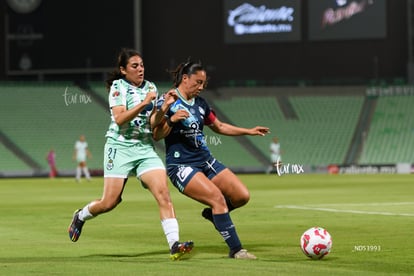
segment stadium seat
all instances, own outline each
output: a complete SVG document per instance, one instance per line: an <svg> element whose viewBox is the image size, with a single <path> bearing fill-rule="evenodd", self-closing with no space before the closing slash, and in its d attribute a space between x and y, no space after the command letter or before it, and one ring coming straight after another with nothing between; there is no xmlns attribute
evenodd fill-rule
<svg viewBox="0 0 414 276"><path fill-rule="evenodd" d="M74 143L82 133L86 136L93 158L88 162L89 168L102 168L102 152L105 139L104 135L110 120L108 112L98 105L83 91L72 83L2 83L0 87L1 93L5 96L1 102L0 107L4 115L1 121L1 130L12 140L16 147L28 154L32 159L44 169L49 169L45 157L52 146L56 152L57 166L59 170L66 170L75 169L76 165L72 158ZM28 165L23 164L19 169L26 170Z"/></svg>
<svg viewBox="0 0 414 276"><path fill-rule="evenodd" d="M386 164L405 163L414 163L414 129L413 125L414 111L414 97L410 96L382 96L378 98L376 109L364 145L359 162L361 164Z"/></svg>
<svg viewBox="0 0 414 276"><path fill-rule="evenodd" d="M214 104L234 123L241 126L250 127L258 125L265 125L271 128L272 134L264 138L252 137L247 138L266 156L270 156L269 151L270 141L273 135L278 136L282 147L283 162L299 164L316 165L341 164L344 160L355 130L364 98L360 96L293 96L289 98L293 108L297 114L298 119L285 119L279 107L275 96L268 97L240 97L222 100L215 100ZM221 152L222 156L227 153Z"/></svg>

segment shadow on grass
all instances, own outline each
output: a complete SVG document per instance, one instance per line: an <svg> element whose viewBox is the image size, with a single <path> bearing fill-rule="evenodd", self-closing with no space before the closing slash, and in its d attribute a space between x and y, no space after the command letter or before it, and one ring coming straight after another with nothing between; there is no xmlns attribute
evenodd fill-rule
<svg viewBox="0 0 414 276"><path fill-rule="evenodd" d="M169 252L164 250L160 250L158 251L146 252L138 253L124 254L120 253L116 254L94 254L82 256L81 257L93 258L95 257L100 258L104 257L117 258L131 258L146 257L150 257L158 255L162 255L169 254Z"/></svg>
<svg viewBox="0 0 414 276"><path fill-rule="evenodd" d="M228 250L226 245L221 246L217 245L207 245L199 246L195 245L193 249L189 254L185 254L181 260L184 260L192 257L200 253L207 254L212 254L215 256L211 259L224 258L228 258ZM81 257L94 258L136 258L157 257L162 255L165 256L169 256L169 252L166 250L159 250L155 251L152 251L122 254L123 253L109 254L96 254L84 255Z"/></svg>

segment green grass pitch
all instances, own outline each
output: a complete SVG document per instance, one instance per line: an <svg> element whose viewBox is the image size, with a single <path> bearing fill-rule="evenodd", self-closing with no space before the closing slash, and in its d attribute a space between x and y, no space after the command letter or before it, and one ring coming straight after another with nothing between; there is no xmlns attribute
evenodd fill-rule
<svg viewBox="0 0 414 276"><path fill-rule="evenodd" d="M232 217L244 247L257 256L259 260L236 260L227 258L227 247L212 225L201 217L202 205L180 194L170 184L170 189L180 226L181 240L193 239L196 245L189 258L174 262L169 259L168 247L160 225L158 209L152 195L133 178L129 180L124 192L123 201L117 208L86 223L79 241L74 243L69 240L67 230L74 210L102 195L102 178L96 178L89 182L84 181L79 184L70 178L44 179L0 179L0 275L409 275L414 273L414 247L411 239L414 233L414 180L412 175L301 175L239 175L251 191L251 201L245 206L232 212ZM321 260L315 261L308 258L300 251L299 242L301 234L313 225L326 228L332 236L333 242L331 253Z"/></svg>

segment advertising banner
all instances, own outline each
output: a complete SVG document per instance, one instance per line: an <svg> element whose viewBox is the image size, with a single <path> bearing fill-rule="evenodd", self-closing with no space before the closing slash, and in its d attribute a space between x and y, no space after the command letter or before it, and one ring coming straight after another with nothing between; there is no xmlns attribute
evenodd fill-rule
<svg viewBox="0 0 414 276"><path fill-rule="evenodd" d="M300 25L301 21L301 9L300 0L227 0L223 1L224 7L224 33L225 43L257 43L270 42L293 41L299 41L301 37Z"/></svg>

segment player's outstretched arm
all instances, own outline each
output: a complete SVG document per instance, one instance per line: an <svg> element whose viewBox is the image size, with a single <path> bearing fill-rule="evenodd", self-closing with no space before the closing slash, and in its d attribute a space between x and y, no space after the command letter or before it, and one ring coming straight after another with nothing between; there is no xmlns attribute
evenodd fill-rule
<svg viewBox="0 0 414 276"><path fill-rule="evenodd" d="M263 136L270 132L269 128L267 127L258 126L251 128L246 128L235 126L227 123L221 122L217 117L209 127L215 132L224 135L231 136L252 135L252 136L257 135Z"/></svg>

